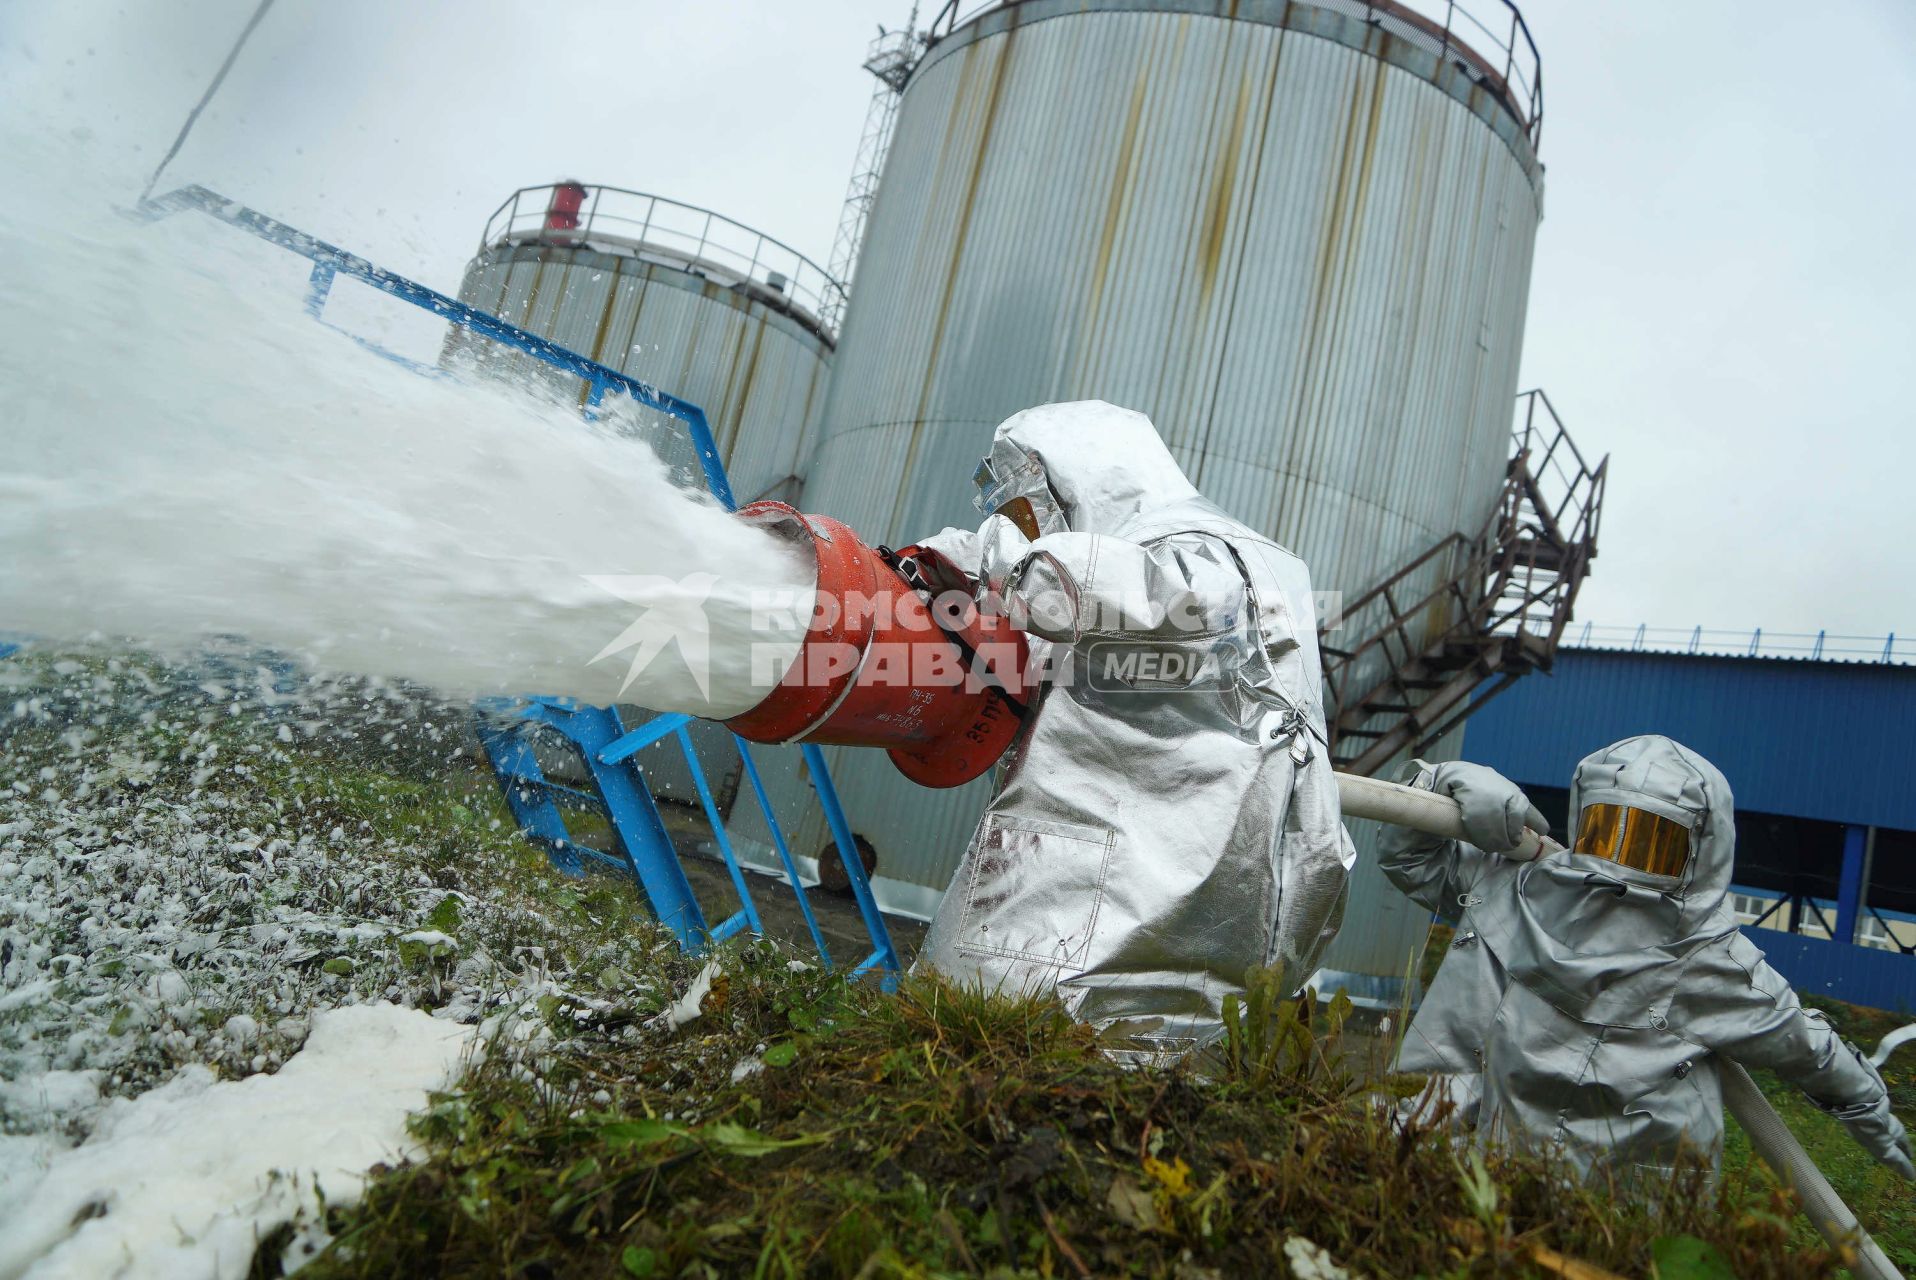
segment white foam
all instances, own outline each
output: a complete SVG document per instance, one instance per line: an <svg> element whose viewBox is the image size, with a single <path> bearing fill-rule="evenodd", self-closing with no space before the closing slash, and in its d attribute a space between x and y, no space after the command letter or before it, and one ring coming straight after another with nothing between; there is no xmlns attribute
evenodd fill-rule
<svg viewBox="0 0 1916 1280"><path fill-rule="evenodd" d="M276 1073L220 1083L206 1067L192 1066L137 1099L112 1101L88 1141L61 1152L42 1142L31 1167L22 1157L7 1161L9 1199L0 1208L0 1280L133 1274L178 1277L244 1277L259 1240L283 1223L312 1216L319 1203L351 1204L362 1191L366 1170L378 1162L399 1160L415 1150L405 1131L406 1117L454 1080L475 1030L388 1003L319 1012L305 1046Z"/></svg>
<svg viewBox="0 0 1916 1280"><path fill-rule="evenodd" d="M322 669L413 679L452 695L543 693L725 717L757 703L797 649L793 633L754 631L753 603L768 594L810 591L810 568L765 533L742 525L709 500L679 490L650 448L530 394L423 378L307 318L300 307L300 261L192 212L146 225L113 210L131 194L89 180L83 159L34 139L0 138L11 187L0 227L0 564L0 629L71 641L96 633L181 648L213 635L236 635L301 656ZM678 646L700 620L710 636L709 675L702 688ZM665 650L622 689L634 653ZM624 651L599 656L636 622Z"/></svg>

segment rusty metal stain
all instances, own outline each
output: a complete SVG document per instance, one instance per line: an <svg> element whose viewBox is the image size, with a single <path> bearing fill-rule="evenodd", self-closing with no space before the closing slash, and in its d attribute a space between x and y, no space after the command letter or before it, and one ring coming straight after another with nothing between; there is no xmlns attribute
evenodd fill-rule
<svg viewBox="0 0 1916 1280"><path fill-rule="evenodd" d="M1306 556L1319 587L1355 594L1454 527L1478 525L1500 479L1538 206L1535 160L1429 74L1384 63L1353 44L1360 26L1303 1L1021 0L1015 65L997 11L942 41L908 84L805 479L805 500L880 538L910 538L969 518L966 454L1005 412L1050 399L1105 396L1147 411L1208 496ZM853 822L885 833L886 874L942 889L980 799L975 793L935 795L889 787L885 763L833 765Z"/></svg>
<svg viewBox="0 0 1916 1280"><path fill-rule="evenodd" d="M1350 207L1347 196L1359 161L1354 151L1357 142L1360 119L1368 118L1363 111L1365 66L1358 65L1353 78L1344 124L1339 136L1340 144L1338 168L1325 202L1324 235L1315 257L1315 281L1307 314L1297 340L1305 373L1297 382L1296 395L1284 418L1293 424L1312 417L1309 411L1327 362L1312 360L1311 355L1319 350L1334 315L1332 299L1338 277L1339 250L1345 238ZM1289 434L1290 468L1297 472L1308 469L1308 456L1298 457L1300 451L1310 451L1319 441L1316 433L1301 432Z"/></svg>
<svg viewBox="0 0 1916 1280"><path fill-rule="evenodd" d="M746 361L741 382L735 387L728 386L730 409L728 427L723 447L726 454L731 454L742 429L745 414L756 378L766 329L762 326L753 326L749 329L741 328L739 332L741 342L749 332L751 346Z"/></svg>
<svg viewBox="0 0 1916 1280"><path fill-rule="evenodd" d="M1208 300L1214 289L1232 196L1235 189L1244 127L1250 101L1251 85L1248 76L1241 79L1224 144L1222 162L1215 174L1208 194L1202 234L1200 260L1200 298Z"/></svg>
<svg viewBox="0 0 1916 1280"><path fill-rule="evenodd" d="M469 268L460 295L470 300L501 299L496 308L522 318L529 329L702 404L739 493L752 493L792 477L821 413L833 353L816 331L747 295L664 265L560 246L484 252ZM523 374L519 353L507 353L491 369L514 380ZM569 392L584 396L584 382L567 376L563 382ZM507 302L523 292L524 303Z"/></svg>
<svg viewBox="0 0 1916 1280"><path fill-rule="evenodd" d="M1190 396L1194 380L1203 387L1202 371L1207 362L1215 363L1214 352L1224 337L1209 326L1214 289L1224 243L1231 225L1231 195L1236 186L1245 111L1252 78L1248 70L1238 77L1239 93L1220 160L1208 166L1211 177L1206 187L1205 207L1191 236L1196 248L1197 287L1194 322L1179 326L1166 326L1160 360L1165 376L1164 393ZM1240 24L1229 24L1219 52L1219 73L1215 77L1216 89L1206 118L1216 121L1227 92L1229 63L1246 28ZM1180 44L1188 28L1189 16L1180 16ZM1181 305L1187 290L1180 281L1178 298ZM1181 361L1173 357L1174 348L1184 351ZM1217 128L1207 130L1210 139L1216 139Z"/></svg>
<svg viewBox="0 0 1916 1280"><path fill-rule="evenodd" d="M630 289L637 291L628 295L629 300L624 302L631 310L631 321L627 328L614 366L628 372L625 365L634 359L635 349L639 343L640 326L645 316L647 297L652 278L650 272L636 272L630 279Z"/></svg>
<svg viewBox="0 0 1916 1280"><path fill-rule="evenodd" d="M1168 65L1154 76L1150 62L1143 63L1144 84L1148 85L1153 79L1175 92L1182 85L1191 29L1191 15L1179 15L1171 41ZM1090 372L1102 346L1096 337L1104 327L1102 279L1095 301L1084 308L1083 328L1090 340L1083 342L1076 375L1080 382L1096 376ZM1129 210L1144 165L1133 164L1128 172L1123 209ZM1168 325L1162 335L1166 351L1179 337ZM1152 131L1141 129L1136 138L1140 151L1145 150ZM1201 335L1194 329L1183 336L1187 343L1201 340ZM1145 47L1147 53L1155 50L1159 42L1151 40ZM1108 263L1103 271L1106 279L1109 275Z"/></svg>
<svg viewBox="0 0 1916 1280"><path fill-rule="evenodd" d="M1279 73L1284 65L1284 42L1280 40L1272 51L1263 89L1256 141L1247 177L1252 191L1256 190L1263 174L1265 151L1271 130L1271 115L1278 98L1277 87ZM1210 439L1214 414L1207 414L1198 427L1189 471L1195 482L1200 481ZM1226 306L1235 306L1245 267L1253 255L1248 247L1240 248L1231 284L1231 297ZM1225 362L1220 357L1207 390L1208 403L1215 405L1219 382L1223 377ZM1225 334L1220 348L1228 346L1230 335ZM1247 70L1244 83L1248 91L1251 81ZM1192 342L1199 341L1194 332Z"/></svg>
<svg viewBox="0 0 1916 1280"><path fill-rule="evenodd" d="M588 353L593 360L604 363L604 344L621 288L625 262L622 260L614 263L612 270L612 280L607 289L605 302L593 341Z"/></svg>
<svg viewBox="0 0 1916 1280"><path fill-rule="evenodd" d="M967 517L964 446L984 438L1003 411L1042 400L1104 395L1149 411L1205 493L1305 555L1320 586L1356 593L1450 524L1481 520L1479 492L1494 492L1508 417L1497 404L1513 387L1535 209L1535 175L1511 143L1444 88L1319 31L1285 27L1323 9L1307 4L1219 4L1207 11L1181 0L1024 0L1013 67L998 61L1005 33L954 33L919 69L907 90L805 483L805 500L881 537L913 537ZM980 797L889 789L882 760L868 769L850 756L832 764L855 825L887 834L887 875L942 888ZM1510 233L1491 233L1498 201L1509 201ZM1493 352L1478 353L1474 337L1487 319Z"/></svg>
<svg viewBox="0 0 1916 1280"><path fill-rule="evenodd" d="M1095 325L1098 319L1118 229L1131 188L1133 168L1137 160L1139 140L1139 126L1150 80L1149 67L1145 64L1139 66L1118 148L1118 163L1112 179L1091 277L1091 291L1086 313L1089 323Z"/></svg>
<svg viewBox="0 0 1916 1280"><path fill-rule="evenodd" d="M1387 77L1380 64L1369 68L1370 92L1356 167L1355 186L1346 217L1341 207L1333 223L1341 228L1348 223L1349 232L1342 236L1341 254L1333 247L1331 255L1340 257L1335 301L1329 304L1331 312L1327 336L1325 368L1334 367L1341 346L1360 339L1345 321L1344 306L1351 295L1362 264L1360 254L1380 120L1382 100ZM1319 452L1328 447L1333 428L1326 422L1320 430L1298 430L1297 438L1312 442ZM1351 131L1355 131L1356 107L1364 96L1361 81L1353 95ZM1321 381L1311 389L1315 395L1322 395L1323 385ZM1346 133L1346 157L1352 134ZM1343 182L1340 175L1339 196L1343 194Z"/></svg>
<svg viewBox="0 0 1916 1280"><path fill-rule="evenodd" d="M705 341L705 331L712 318L712 309L708 306L701 306L693 312L688 326L676 377L671 380L673 384L682 387L692 385L694 374L700 363L701 350ZM717 368L725 367L719 362L713 362L712 367ZM706 300L711 301L708 294Z"/></svg>

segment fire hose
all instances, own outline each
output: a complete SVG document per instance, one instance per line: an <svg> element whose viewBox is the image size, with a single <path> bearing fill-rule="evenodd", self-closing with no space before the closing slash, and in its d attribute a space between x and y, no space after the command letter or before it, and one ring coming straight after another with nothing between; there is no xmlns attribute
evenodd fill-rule
<svg viewBox="0 0 1916 1280"><path fill-rule="evenodd" d="M1755 1084L1746 1069L1734 1060L1720 1055L1723 1102L1748 1134L1754 1151L1796 1195L1806 1216L1857 1276L1872 1280L1904 1280L1899 1271L1866 1231ZM1336 774L1344 817L1370 818L1449 839L1466 839L1458 804L1448 796L1363 776ZM1559 846L1540 833L1525 830L1523 844L1504 856L1527 862Z"/></svg>

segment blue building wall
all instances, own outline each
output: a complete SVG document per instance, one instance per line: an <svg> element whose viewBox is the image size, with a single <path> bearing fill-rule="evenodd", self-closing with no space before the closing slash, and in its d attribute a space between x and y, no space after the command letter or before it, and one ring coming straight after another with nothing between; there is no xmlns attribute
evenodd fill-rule
<svg viewBox="0 0 1916 1280"><path fill-rule="evenodd" d="M1731 782L1738 807L1797 817L1916 830L1916 667L1802 660L1567 650L1559 652L1552 675L1528 675L1474 714L1467 723L1465 755L1525 784L1565 788L1577 761L1599 747L1634 734L1658 732L1684 743L1715 763Z"/></svg>
<svg viewBox="0 0 1916 1280"><path fill-rule="evenodd" d="M1778 930L1746 927L1742 932L1764 954L1770 965L1786 978L1800 994L1815 994L1897 1013L1907 1013L1916 1007L1916 957L1883 950L1787 933Z"/></svg>

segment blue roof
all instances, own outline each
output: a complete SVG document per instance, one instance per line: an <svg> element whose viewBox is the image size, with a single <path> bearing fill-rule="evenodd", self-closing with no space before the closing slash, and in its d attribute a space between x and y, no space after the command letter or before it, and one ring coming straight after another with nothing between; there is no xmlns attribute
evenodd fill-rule
<svg viewBox="0 0 1916 1280"><path fill-rule="evenodd" d="M1493 767L1520 784L1565 788L1579 759L1610 742L1641 733L1662 733L1705 755L1728 776L1738 809L1916 831L1916 666L1563 649L1552 673L1527 675L1470 717L1465 735L1465 758Z"/></svg>

